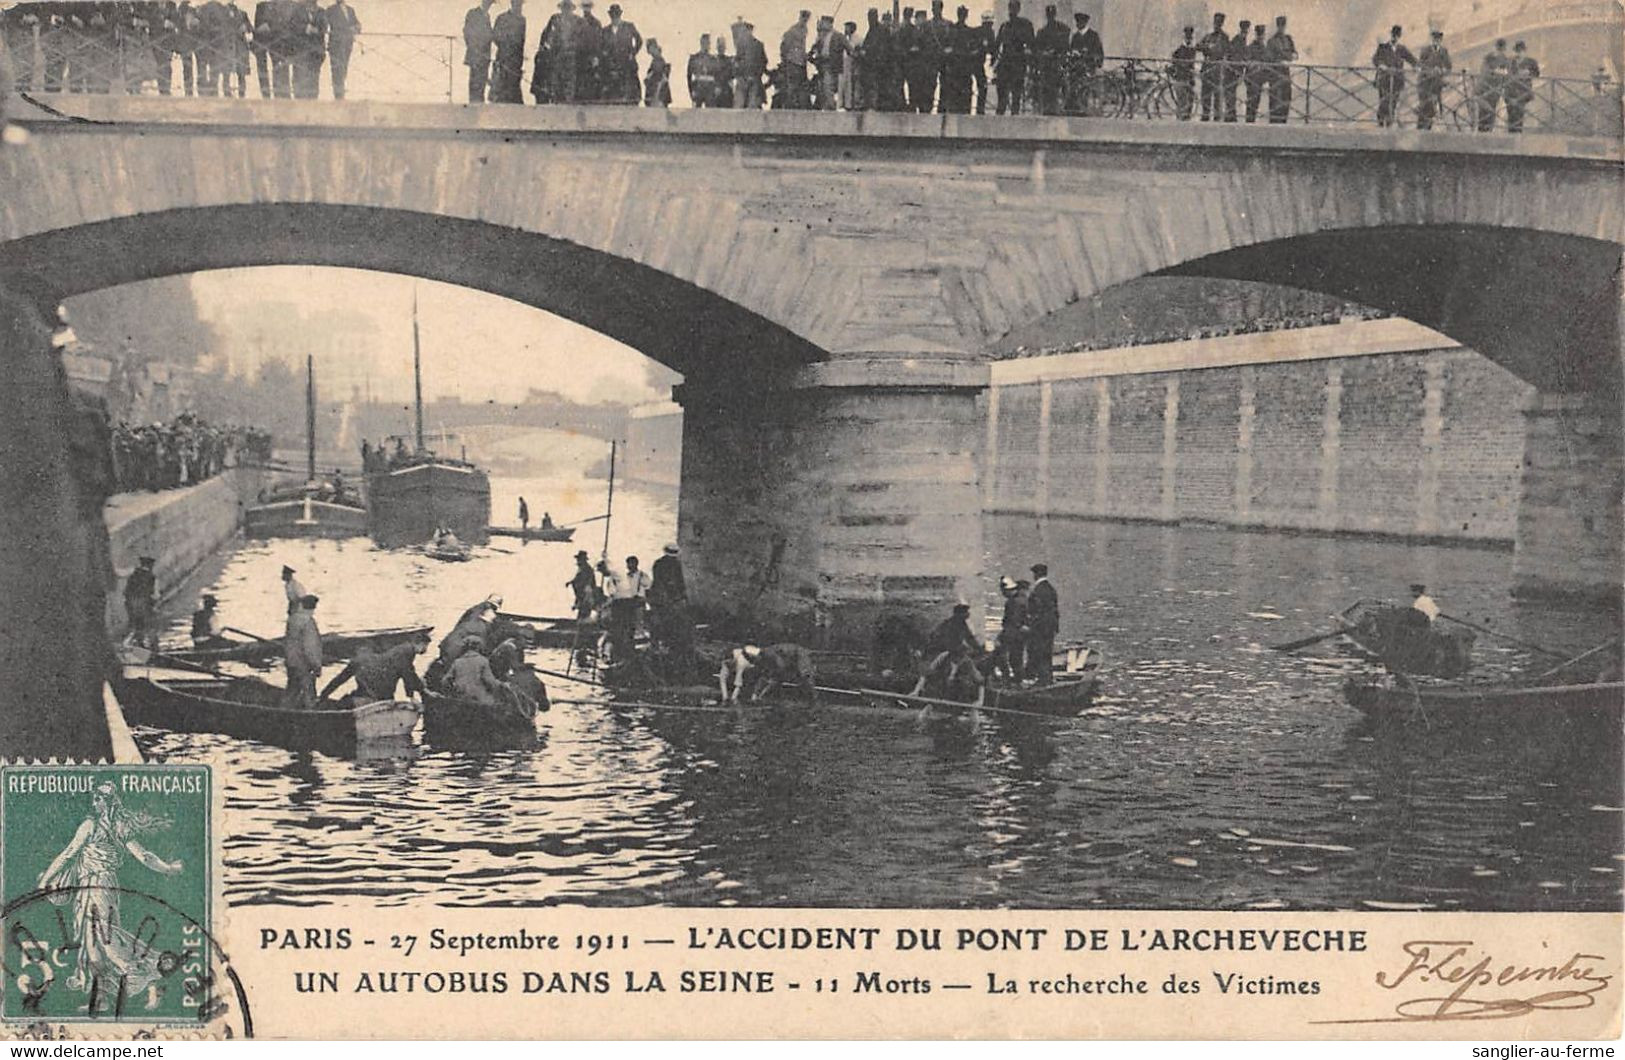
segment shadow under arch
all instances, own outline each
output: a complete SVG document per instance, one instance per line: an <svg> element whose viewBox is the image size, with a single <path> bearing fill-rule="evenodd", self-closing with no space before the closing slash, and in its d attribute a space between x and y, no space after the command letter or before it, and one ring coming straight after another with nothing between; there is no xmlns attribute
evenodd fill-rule
<svg viewBox="0 0 1625 1060"><path fill-rule="evenodd" d="M1427 225L1332 230L1247 245L1184 262L1153 274L1255 281L1318 292L1395 313L1446 335L1477 351L1541 390L1554 392L1619 391L1621 386L1621 246L1613 242L1550 232L1511 228Z"/></svg>
<svg viewBox="0 0 1625 1060"><path fill-rule="evenodd" d="M821 348L738 304L660 270L562 240L486 222L384 208L300 203L296 204L242 204L161 211L44 232L0 244L0 281L19 274L59 299L140 280L209 270L272 265L334 266L404 274L480 290L556 314L618 340L694 380L770 380L827 356Z"/></svg>

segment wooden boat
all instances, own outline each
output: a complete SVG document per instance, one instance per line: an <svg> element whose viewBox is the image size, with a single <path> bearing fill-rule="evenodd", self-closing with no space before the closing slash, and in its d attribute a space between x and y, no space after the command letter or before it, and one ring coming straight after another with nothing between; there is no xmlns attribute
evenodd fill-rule
<svg viewBox="0 0 1625 1060"><path fill-rule="evenodd" d="M162 650L164 658L205 666L226 662L261 664L283 657L282 638L271 638L264 640L245 640L227 647L207 648L178 647ZM432 630L430 626L414 626L360 631L323 633L322 638L324 663L329 664L348 660L361 648L384 649L404 642Z"/></svg>
<svg viewBox="0 0 1625 1060"><path fill-rule="evenodd" d="M424 740L444 749L458 749L532 746L537 740L534 712L506 705L501 706L475 702L425 690L423 697Z"/></svg>
<svg viewBox="0 0 1625 1060"><path fill-rule="evenodd" d="M1407 606L1361 601L1335 617L1344 633L1356 646L1395 673L1451 678L1459 677L1471 668L1475 634L1468 628L1427 622L1424 615Z"/></svg>
<svg viewBox="0 0 1625 1060"><path fill-rule="evenodd" d="M1555 720L1608 723L1617 731L1625 714L1625 682L1606 681L1578 684L1523 684L1479 685L1448 683L1431 685L1352 680L1344 686L1345 701L1374 721L1392 724L1450 724L1473 723L1503 724L1518 727Z"/></svg>
<svg viewBox="0 0 1625 1060"><path fill-rule="evenodd" d="M362 505L319 500L309 495L259 503L244 512L244 532L247 537L257 539L294 537L319 538L344 538L366 535L368 526L366 509Z"/></svg>
<svg viewBox="0 0 1625 1060"><path fill-rule="evenodd" d="M359 702L342 700L327 701L310 710L284 705L285 690L254 678L221 678L160 676L129 667L113 686L129 724L186 732L218 733L292 749L349 753L366 743L404 739L410 735L420 715L414 703L394 701Z"/></svg>
<svg viewBox="0 0 1625 1060"><path fill-rule="evenodd" d="M328 490L319 485L315 457L315 408L316 400L313 356L307 355L307 459L305 484L299 487L277 489L244 512L244 532L248 538L341 538L366 535L368 525L367 513L359 498L346 490L337 478Z"/></svg>
<svg viewBox="0 0 1625 1060"><path fill-rule="evenodd" d="M559 542L568 542L572 540L576 527L528 527L494 526L489 528L489 534L494 537L516 538L528 541Z"/></svg>
<svg viewBox="0 0 1625 1060"><path fill-rule="evenodd" d="M400 439L404 458L382 457L382 463L367 470L366 480L369 527L376 541L387 548L423 542L444 526L464 540L481 545L487 541L492 508L488 473L466 460L440 457L426 447L423 426L421 362L416 296L414 291L413 327L415 396L415 448L408 454L404 453L404 439Z"/></svg>
<svg viewBox="0 0 1625 1060"><path fill-rule="evenodd" d="M467 562L471 557L471 550L467 545L443 543L439 544L432 543L423 546L422 553L427 557L444 562Z"/></svg>
<svg viewBox="0 0 1625 1060"><path fill-rule="evenodd" d="M990 683L981 707L989 712L1058 717L1074 717L1090 705L1102 684L1094 673L1057 675L1052 684L1028 687L1000 686ZM862 688L857 691L875 703L923 708L938 708L966 713L976 708L973 700L951 699L911 694L886 689Z"/></svg>

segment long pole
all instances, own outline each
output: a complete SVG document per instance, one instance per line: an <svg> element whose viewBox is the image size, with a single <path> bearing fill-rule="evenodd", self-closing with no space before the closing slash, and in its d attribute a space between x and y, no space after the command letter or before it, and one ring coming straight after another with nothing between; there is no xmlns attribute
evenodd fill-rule
<svg viewBox="0 0 1625 1060"><path fill-rule="evenodd" d="M306 418L307 436L307 481L312 482L316 480L315 412L316 394L314 379L313 355L307 354L307 414Z"/></svg>
<svg viewBox="0 0 1625 1060"><path fill-rule="evenodd" d="M618 442L612 440L612 446L609 473L608 494L606 508L604 539L601 559L607 560L610 538L610 527L613 508L616 462Z"/></svg>
<svg viewBox="0 0 1625 1060"><path fill-rule="evenodd" d="M420 452L424 450L423 403L421 372L421 355L418 316L418 299L416 287L414 285L413 323L415 402L415 431L416 449Z"/></svg>

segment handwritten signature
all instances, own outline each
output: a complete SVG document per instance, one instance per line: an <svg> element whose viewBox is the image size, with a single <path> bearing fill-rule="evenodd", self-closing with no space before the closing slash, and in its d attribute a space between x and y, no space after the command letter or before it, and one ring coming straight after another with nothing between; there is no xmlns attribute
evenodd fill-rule
<svg viewBox="0 0 1625 1060"><path fill-rule="evenodd" d="M1340 1023L1409 1022L1509 1019L1544 1010L1580 1010L1594 1006L1597 994L1607 989L1614 976L1603 971L1608 958L1597 954L1574 951L1560 961L1536 963L1500 959L1470 940L1411 940L1400 946L1407 962L1397 970L1376 972L1376 986L1395 992L1425 991L1425 996L1411 996L1397 1002L1390 1017L1326 1021Z"/></svg>

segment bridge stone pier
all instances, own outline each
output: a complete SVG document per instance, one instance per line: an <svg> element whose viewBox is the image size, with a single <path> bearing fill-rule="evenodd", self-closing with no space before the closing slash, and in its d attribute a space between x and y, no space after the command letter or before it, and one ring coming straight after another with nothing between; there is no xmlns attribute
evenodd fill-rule
<svg viewBox="0 0 1625 1060"><path fill-rule="evenodd" d="M1156 274L1231 276L1320 290L1393 311L1449 334L1555 396L1534 413L1519 571L1531 585L1617 589L1618 461L1577 459L1618 434L1620 261L1625 217L1619 143L1603 140L1322 127L1144 124L1056 118L327 103L74 96L55 101L79 120L30 119L30 144L0 152L0 282L28 283L60 297L155 276L237 266L295 264L365 267L452 282L518 300L597 329L682 372L686 418L680 532L700 604L714 617L738 617L836 643L866 638L869 617L885 606L938 614L961 594L979 611L983 594L978 471L987 362L1050 314L1109 287ZM1588 435L1577 401L1615 428ZM1572 561L1578 539L1595 548L1597 563Z"/></svg>

